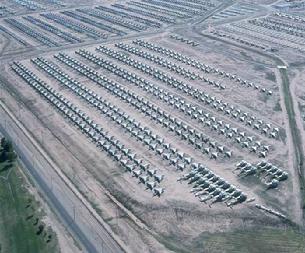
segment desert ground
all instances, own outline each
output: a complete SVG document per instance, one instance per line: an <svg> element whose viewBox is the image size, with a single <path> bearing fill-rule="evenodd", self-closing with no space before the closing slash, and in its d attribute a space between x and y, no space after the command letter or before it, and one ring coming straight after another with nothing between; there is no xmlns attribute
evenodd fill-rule
<svg viewBox="0 0 305 253"><path fill-rule="evenodd" d="M267 252L272 249L281 252L304 252L304 165L305 93L304 86L305 15L300 10L305 2L265 1L172 0L114 1L75 1L22 0L2 2L3 12L0 17L0 41L1 127L9 134L25 158L34 161L31 169L23 168L37 180L52 191L37 190L55 210L49 211L47 223L54 224L61 252L144 252ZM53 204L55 199L62 205Z"/></svg>

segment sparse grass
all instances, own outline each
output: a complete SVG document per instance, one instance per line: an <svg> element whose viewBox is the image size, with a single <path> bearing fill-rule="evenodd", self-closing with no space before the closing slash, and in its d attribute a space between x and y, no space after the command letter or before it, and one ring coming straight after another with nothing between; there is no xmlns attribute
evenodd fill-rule
<svg viewBox="0 0 305 253"><path fill-rule="evenodd" d="M183 245L183 242L177 242L177 237L174 235L169 235L167 236L155 236L156 239L168 249L172 251L172 252L179 253L188 253L192 252L195 253L192 248L189 248Z"/></svg>
<svg viewBox="0 0 305 253"><path fill-rule="evenodd" d="M40 209L40 205L26 189L26 182L18 167L13 166L7 181L0 178L0 243L1 247L0 252L18 253L35 252L59 252L56 236L42 221L43 213ZM7 172L5 171L0 172L0 176L6 176ZM6 167L5 163L1 163L0 167Z"/></svg>
<svg viewBox="0 0 305 253"><path fill-rule="evenodd" d="M256 71L260 71L259 72L266 70L264 69L266 68L261 65L256 64L254 67L255 72Z"/></svg>
<svg viewBox="0 0 305 253"><path fill-rule="evenodd" d="M274 73L272 72L267 72L266 75L266 79L272 81L272 82L276 82L276 77Z"/></svg>
<svg viewBox="0 0 305 253"><path fill-rule="evenodd" d="M305 235L290 228L288 229L270 228L266 227L262 228L247 230L241 230L228 233L209 234L204 236L206 238L197 242L198 251L193 251L193 252L216 253L263 253L267 252L288 253L305 253ZM203 250L199 250L201 246Z"/></svg>
<svg viewBox="0 0 305 253"><path fill-rule="evenodd" d="M277 101L277 102L273 109L275 110L273 111L282 111L281 104L280 106L280 101Z"/></svg>
<svg viewBox="0 0 305 253"><path fill-rule="evenodd" d="M289 64L291 68L292 67L296 67L296 68L305 66L305 62L294 62Z"/></svg>
<svg viewBox="0 0 305 253"><path fill-rule="evenodd" d="M112 194L125 208L134 213L135 211L133 207L134 205L137 206L141 204L132 198L128 196L122 192L117 190L113 190L112 193Z"/></svg>
<svg viewBox="0 0 305 253"><path fill-rule="evenodd" d="M302 202L303 209L305 209L305 188L304 167L303 169L304 163L304 159L302 141L300 137L299 129L298 128L295 121L295 114L292 102L290 98L291 97L289 87L290 84L288 76L287 71L286 69L281 69L280 71L283 82L283 86L284 94L285 95L284 99L286 106L289 121L290 129L291 127L292 138L294 146L296 160L297 164L296 163L299 176L300 183L300 187L302 198L301 200ZM305 214L303 211L303 219Z"/></svg>
<svg viewBox="0 0 305 253"><path fill-rule="evenodd" d="M264 102L265 104L267 102L268 98L269 97L265 94L259 94L258 97L259 100Z"/></svg>
<svg viewBox="0 0 305 253"><path fill-rule="evenodd" d="M158 236L156 239L165 246L165 247L173 252L180 253L266 253L270 252L285 253L305 253L305 234L294 229L288 225L286 229L284 227L280 228L270 227L269 226L250 228L241 229L229 232L211 233L204 232L192 240L188 238L178 238L175 234L163 236Z"/></svg>
<svg viewBox="0 0 305 253"><path fill-rule="evenodd" d="M247 60L253 61L253 58L246 53L247 52L241 51L240 50L240 54Z"/></svg>
<svg viewBox="0 0 305 253"><path fill-rule="evenodd" d="M91 205L95 210L101 217L103 216L103 212L99 207L99 206L94 200L90 199L89 201L91 204Z"/></svg>
<svg viewBox="0 0 305 253"><path fill-rule="evenodd" d="M279 135L279 139L280 139L285 143L286 143L286 139L287 137L286 133L284 129L280 128Z"/></svg>
<svg viewBox="0 0 305 253"><path fill-rule="evenodd" d="M15 165L14 164L10 162L6 161L5 162L1 162L0 165L0 176L2 176L6 177L6 175L10 168L13 168L11 167Z"/></svg>

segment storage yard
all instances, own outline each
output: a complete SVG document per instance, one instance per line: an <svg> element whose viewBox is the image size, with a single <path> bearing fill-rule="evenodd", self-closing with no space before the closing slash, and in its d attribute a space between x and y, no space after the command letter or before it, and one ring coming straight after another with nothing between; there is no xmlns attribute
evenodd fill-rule
<svg viewBox="0 0 305 253"><path fill-rule="evenodd" d="M280 229L289 227L303 233L304 217L304 170L303 166L305 94L304 86L305 15L295 7L284 11L277 7L285 1L259 1L255 4L245 1L199 0L86 1L44 0L1 1L0 11L1 107L10 112L16 124L20 124L59 171L65 182L82 201L73 203L73 219L82 231L82 206L86 204L93 221L90 233L83 230L85 239L76 234L72 226L67 228L83 248L84 252L159 252L252 252L250 243L248 250L236 251L211 246L211 235L242 230L251 232L257 228ZM304 252L305 243L301 241L298 248L291 244L286 252ZM95 237L100 226L107 231L108 236ZM11 128L3 121L1 125L4 129ZM23 142L23 137L18 137L18 142Z"/></svg>

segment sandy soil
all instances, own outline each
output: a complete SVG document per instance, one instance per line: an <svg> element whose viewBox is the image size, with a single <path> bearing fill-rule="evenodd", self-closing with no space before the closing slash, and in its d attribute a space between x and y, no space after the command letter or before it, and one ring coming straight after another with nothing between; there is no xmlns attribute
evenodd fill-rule
<svg viewBox="0 0 305 253"><path fill-rule="evenodd" d="M190 188L185 183L181 184L176 181L179 175L169 167L166 163L155 156L140 143L127 135L116 125L98 113L68 90L60 87L57 81L53 81L46 75L31 64L29 60L21 62L33 71L38 76L52 86L89 115L105 129L135 150L141 150L141 156L146 159L165 175L165 179L162 183L166 190L165 195L159 199L152 199L150 193L137 184L135 179L123 174L119 168L105 156L98 152L94 146L68 124L26 85L7 68L7 78L17 80L15 86L17 94L21 89L20 100L30 105L30 110L34 113L39 115L45 125L37 128L41 123L29 118L22 113L21 117L25 125L30 129L39 129L37 139L43 137L42 143L56 161L62 162L65 173L77 182L85 179L86 184L78 185L82 190L102 211L105 217L116 217L113 207L107 205L106 215L104 201L97 192L102 191L104 187L120 200L125 198L130 199L125 205L132 209L134 214L144 221L147 225L165 236L170 236L178 225L180 233L175 239L186 234L191 234L193 238L197 237L201 231L225 231L239 226L242 221L240 215L253 218L249 225L260 217L253 217L252 209L253 203L235 206L233 214L231 209L224 207L221 203L213 205L213 209L208 209L189 193ZM288 193L291 185L283 182L278 190L270 191L263 195L264 187L257 182L249 179L239 180L232 172L235 163L243 158L256 163L259 159L239 148L234 149L238 155L230 160L210 160L150 120L131 107L116 98L83 77L54 60L51 54L43 56L61 66L62 70L119 107L145 126L148 126L175 146L187 153L192 155L195 159L207 165L215 172L240 188L248 194L249 198L255 197L257 203L272 205L276 209L288 214L290 210L283 204L290 200L292 206L294 205ZM284 143L264 137L250 129L219 114L219 116L256 135L272 146L270 160L282 166L289 172L288 165L283 158L287 156L287 150ZM254 101L251 91L238 87L235 83L231 83L238 89L232 98L225 95L231 92L226 90L221 93L212 89L207 90L212 94L220 96L228 102L234 104L239 104L241 108L245 108L256 116L259 109L253 110L248 106L245 101ZM216 65L222 62L221 68L238 73L237 62L237 58L221 59L221 55L207 50L207 52L202 52L206 63ZM275 89L274 97L271 95L265 109L271 113L279 95ZM273 112L272 122L276 125L283 126L283 119L280 112ZM166 110L170 109L146 94L146 97ZM211 134L216 140L230 146L226 139L222 139L216 134ZM123 224L127 230L125 222L119 225L118 233L122 236L126 234L126 230L122 230ZM249 77L255 74L256 68L249 63ZM265 75L260 74L257 80L264 84ZM174 110L168 111L182 118L184 117L181 113ZM144 94L139 89L133 87L132 89L139 94ZM166 43L164 38L163 45L167 47L174 44ZM275 86L270 81L266 79L266 85ZM138 243L145 247L141 242L141 237L138 233ZM264 67L265 72L273 70ZM189 51L183 53L193 56ZM80 58L70 52L72 57ZM164 84L154 81L165 88ZM184 97L193 103L193 99ZM117 79L124 86L124 81ZM197 123L188 121L193 126ZM131 238L125 238L126 243ZM267 119L267 112L263 116ZM179 218L180 212L183 218ZM196 228L191 224L197 224ZM216 213L217 219L213 218ZM163 217L157 220L156 217ZM63 162L63 157L67 157ZM170 87L170 91L174 92Z"/></svg>
<svg viewBox="0 0 305 253"><path fill-rule="evenodd" d="M283 222L273 216L260 212L255 208L255 204L265 205L282 213L294 222L299 223L301 215L299 199L293 197L299 195L299 186L294 165L293 151L286 112L279 73L274 62L253 52L201 36L188 29L177 27L176 32L185 36L194 36L199 43L196 48L169 38L172 31L138 37L144 40L181 53L201 62L241 77L273 92L272 96L268 96L253 88L240 85L236 81L211 73L205 73L195 68L155 52L142 48L141 49L164 58L194 72L224 84L227 89L221 90L210 86L202 81L196 80L191 81L144 58L125 52L131 58L142 62L215 97L280 129L280 138L273 139L231 117L212 108L161 81L119 61L94 50L98 45L94 44L81 47L151 82L174 95L178 96L212 114L218 119L240 129L271 148L267 160L282 168L289 173L289 180L280 183L279 188L267 191L265 185L256 177L239 178L234 171L236 163L243 159L255 164L263 159L250 152L233 141L211 130L136 86L81 57L74 52L80 47L60 51L78 60L158 106L171 115L180 119L185 123L233 151L232 159L221 157L214 161L136 109L65 65L54 58L55 51L49 52L30 38L29 43L39 46L35 50L41 50L39 55L54 63L64 72L113 104L177 148L192 157L194 161L203 163L215 173L243 191L253 202L248 202L229 208L223 203L214 203L211 208L198 200L190 191L192 187L185 182L181 183L176 180L188 171L180 172L176 171L164 160L155 154L113 122L33 64L27 56L20 61L37 76L51 86L88 115L97 123L157 169L165 177L160 185L166 189L161 198L152 197L152 193L139 183L137 179L122 170L111 158L101 151L74 127L11 70L9 64L1 65L1 74L7 81L6 88L12 95L6 95L5 103L18 117L76 186L88 199L113 230L133 252L165 252L174 251L177 244L183 249L195 249L192 243L200 241L203 233L227 232L242 227L250 228L261 224L275 226L282 226ZM293 78L291 89L299 98L297 102L304 105L305 94L302 81L305 77L301 65ZM287 57L291 51L280 50L280 55L289 63L293 62L302 63L304 57L294 52L295 58ZM70 240L65 233L61 232L60 225L56 223L58 235L64 237L60 242L61 246ZM301 114L296 103L295 107L298 126L302 127ZM116 51L123 52L110 41L102 44ZM132 44L132 39L126 38L121 42L141 48ZM86 36L77 34L81 39L88 40ZM226 24L216 28L226 30ZM39 13L33 13L33 17L39 17ZM64 31L69 32L67 28L60 27ZM1 24L9 28L1 19ZM46 33L50 37L55 38L52 34ZM91 1L98 5L100 1Z"/></svg>

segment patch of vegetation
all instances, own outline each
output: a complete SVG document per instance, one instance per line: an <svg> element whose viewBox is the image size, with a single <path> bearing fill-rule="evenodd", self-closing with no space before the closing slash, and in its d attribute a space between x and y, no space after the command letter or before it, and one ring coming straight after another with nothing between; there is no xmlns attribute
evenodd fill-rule
<svg viewBox="0 0 305 253"><path fill-rule="evenodd" d="M266 79L272 81L272 82L276 82L276 77L274 73L272 72L267 72L266 75Z"/></svg>
<svg viewBox="0 0 305 253"><path fill-rule="evenodd" d="M304 234L290 227L286 229L282 228L263 227L261 228L239 230L228 232L210 234L205 232L190 242L187 237L186 239L180 238L179 243L177 241L177 235L172 235L162 236L155 238L168 249L174 252L181 253L186 253L190 252L197 253L261 253L269 252L286 253L305 253L305 238Z"/></svg>
<svg viewBox="0 0 305 253"><path fill-rule="evenodd" d="M277 102L273 109L275 111L282 111L281 104L280 106L280 101L277 101Z"/></svg>
<svg viewBox="0 0 305 253"><path fill-rule="evenodd" d="M298 102L298 106L301 112L305 111L305 104Z"/></svg>
<svg viewBox="0 0 305 253"><path fill-rule="evenodd" d="M103 212L99 207L99 206L94 200L90 199L89 198L89 203L90 201L91 205L100 216L102 217Z"/></svg>
<svg viewBox="0 0 305 253"><path fill-rule="evenodd" d="M284 99L287 111L287 113L291 130L292 137L295 151L295 155L297 163L298 169L301 173L299 174L300 186L301 193L302 197L302 205L304 210L305 208L305 179L303 169L304 171L303 165L304 167L304 159L303 148L299 130L295 121L295 113L293 107L291 96L289 88L290 83L286 69L281 69L280 71L283 82L283 90L285 95ZM303 212L303 218L305 218L305 212Z"/></svg>
<svg viewBox="0 0 305 253"><path fill-rule="evenodd" d="M299 98L305 101L305 96L299 96Z"/></svg>
<svg viewBox="0 0 305 253"><path fill-rule="evenodd" d="M289 66L292 67L303 67L305 64L305 62L292 62L294 63L290 63Z"/></svg>
<svg viewBox="0 0 305 253"><path fill-rule="evenodd" d="M273 110L277 112L281 112L282 111L282 107L281 106L280 101L277 101L273 109Z"/></svg>
<svg viewBox="0 0 305 253"><path fill-rule="evenodd" d="M253 61L253 58L250 56L244 51L240 51L240 54L247 60Z"/></svg>
<svg viewBox="0 0 305 253"><path fill-rule="evenodd" d="M286 140L287 136L285 130L285 129L280 128L279 132L279 136L280 140L282 140L285 144L286 142Z"/></svg>
<svg viewBox="0 0 305 253"><path fill-rule="evenodd" d="M5 163L5 162L9 163L13 163L16 160L17 156L13 148L13 147L12 143L4 138L2 138L1 141L0 159L0 163Z"/></svg>
<svg viewBox="0 0 305 253"><path fill-rule="evenodd" d="M155 236L156 239L168 249L173 252L178 253L185 253L194 252L194 253L196 252L192 250L191 247L185 247L181 241L178 243L175 235L170 235L168 236ZM199 253L204 252L202 251L198 251Z"/></svg>
<svg viewBox="0 0 305 253"><path fill-rule="evenodd" d="M143 206L139 202L135 200L131 197L116 189L112 189L112 194L125 208L134 213L136 213L135 209L134 211L134 206Z"/></svg>
<svg viewBox="0 0 305 253"><path fill-rule="evenodd" d="M0 239L0 243L1 247L0 252L20 253L27 252L44 252L49 253L59 252L57 240L56 236L49 226L48 228L42 220L44 215L39 203L32 196L27 189L27 183L17 164L16 160L17 156L10 141L2 138L1 143L0 158L1 156L0 169Z"/></svg>
<svg viewBox="0 0 305 253"><path fill-rule="evenodd" d="M268 98L269 97L265 94L262 94L262 93L258 95L258 98L259 100L264 102L265 104L267 102Z"/></svg>
<svg viewBox="0 0 305 253"><path fill-rule="evenodd" d="M261 65L256 64L254 67L254 70L257 71L264 71L265 69L265 67Z"/></svg>
<svg viewBox="0 0 305 253"><path fill-rule="evenodd" d="M210 234L206 234L201 237L201 240L197 240L197 248L202 250L197 252L216 253L259 253L266 252L289 253L305 253L305 238L304 234L291 228L286 229L266 227L264 228L260 228L248 230L242 230L226 233Z"/></svg>

